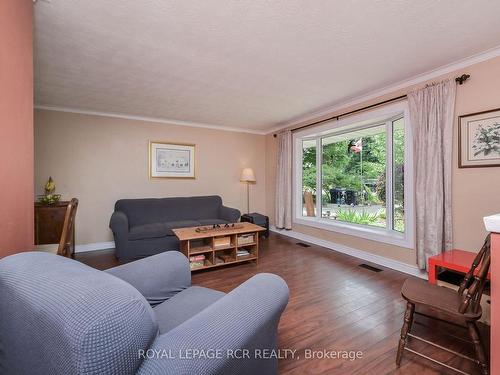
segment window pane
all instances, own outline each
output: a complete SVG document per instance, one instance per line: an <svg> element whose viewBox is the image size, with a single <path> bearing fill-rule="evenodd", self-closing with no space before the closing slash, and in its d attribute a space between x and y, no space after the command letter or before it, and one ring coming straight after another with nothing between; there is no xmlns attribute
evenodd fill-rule
<svg viewBox="0 0 500 375"><path fill-rule="evenodd" d="M304 140L302 143L302 152L303 156L302 161L302 190L303 194L302 201L302 215L312 217L316 216L315 213L316 189L316 140Z"/></svg>
<svg viewBox="0 0 500 375"><path fill-rule="evenodd" d="M404 199L404 156L405 142L404 119L402 118L397 120L393 121L393 203L393 224L392 229L401 232L405 231Z"/></svg>
<svg viewBox="0 0 500 375"><path fill-rule="evenodd" d="M330 136L322 139L322 217L327 219L372 226L386 227L385 194L386 142L385 124L366 129L353 131L348 133Z"/></svg>

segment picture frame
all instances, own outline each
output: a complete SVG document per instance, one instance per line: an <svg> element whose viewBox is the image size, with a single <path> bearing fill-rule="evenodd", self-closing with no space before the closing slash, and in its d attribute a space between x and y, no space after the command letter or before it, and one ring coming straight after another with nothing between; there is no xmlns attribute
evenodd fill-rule
<svg viewBox="0 0 500 375"><path fill-rule="evenodd" d="M161 179L165 178L174 179L196 179L196 144L191 144L155 141L149 141L149 175L150 179Z"/></svg>
<svg viewBox="0 0 500 375"><path fill-rule="evenodd" d="M490 110L463 115L458 118L459 127L458 138L458 148L459 168L500 167L500 108Z"/></svg>

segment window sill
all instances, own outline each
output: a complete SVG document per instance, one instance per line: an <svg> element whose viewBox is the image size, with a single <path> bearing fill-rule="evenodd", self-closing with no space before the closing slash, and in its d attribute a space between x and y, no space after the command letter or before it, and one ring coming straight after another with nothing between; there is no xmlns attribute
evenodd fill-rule
<svg viewBox="0 0 500 375"><path fill-rule="evenodd" d="M330 220L321 219L314 217L295 217L293 222L297 224L308 226L357 237L398 246L403 248L414 249L414 244L412 239L407 237L407 235L392 231L388 231L384 229L371 227L355 224L345 224L341 222L334 222Z"/></svg>

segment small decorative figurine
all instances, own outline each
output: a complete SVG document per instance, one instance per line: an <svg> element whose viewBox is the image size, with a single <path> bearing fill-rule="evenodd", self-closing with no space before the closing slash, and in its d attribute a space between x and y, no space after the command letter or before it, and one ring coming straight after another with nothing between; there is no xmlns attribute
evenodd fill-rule
<svg viewBox="0 0 500 375"><path fill-rule="evenodd" d="M38 200L40 203L49 205L54 204L60 201L62 195L58 194L54 194L56 188L55 183L52 178L50 176L44 187L45 193L44 195L39 195Z"/></svg>

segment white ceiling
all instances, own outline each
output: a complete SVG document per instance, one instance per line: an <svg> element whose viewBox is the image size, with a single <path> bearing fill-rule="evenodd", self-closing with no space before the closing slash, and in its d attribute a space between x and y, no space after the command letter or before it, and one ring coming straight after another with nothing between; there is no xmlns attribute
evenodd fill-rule
<svg viewBox="0 0 500 375"><path fill-rule="evenodd" d="M264 131L321 109L500 45L500 1L421 0L417 1L389 0L273 0L46 0L35 3L35 100L38 105L141 116Z"/></svg>

